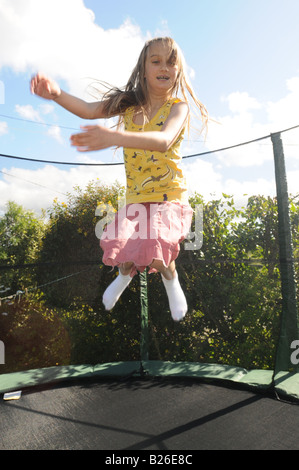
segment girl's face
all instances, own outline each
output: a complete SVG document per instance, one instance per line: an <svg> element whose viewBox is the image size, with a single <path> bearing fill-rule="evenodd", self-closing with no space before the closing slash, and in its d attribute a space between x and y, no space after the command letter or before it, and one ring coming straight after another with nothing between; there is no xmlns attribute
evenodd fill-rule
<svg viewBox="0 0 299 470"><path fill-rule="evenodd" d="M178 68L177 61L174 59L169 46L161 41L153 44L148 48L145 64L145 76L149 93L153 93L161 95L168 95L172 93L178 74Z"/></svg>

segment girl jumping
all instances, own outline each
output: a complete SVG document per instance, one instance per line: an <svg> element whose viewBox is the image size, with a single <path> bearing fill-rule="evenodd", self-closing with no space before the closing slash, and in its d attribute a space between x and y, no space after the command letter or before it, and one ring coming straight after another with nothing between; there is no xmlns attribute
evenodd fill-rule
<svg viewBox="0 0 299 470"><path fill-rule="evenodd" d="M172 318L176 321L182 320L187 312L187 302L179 282L175 262L180 250L179 245L188 234L192 219L193 212L188 203L186 182L180 166L181 161L180 146L190 119L188 94L199 110L204 126L207 122L208 115L205 107L196 97L185 76L183 56L173 39L166 37L153 39L146 42L125 89L111 88L100 101L89 103L68 94L61 89L56 82L41 74L34 76L31 81L31 91L38 96L55 101L64 108L83 119L93 119L119 117L119 125L115 128L109 128L97 125L82 127L83 132L71 136L71 142L80 152L101 150L111 147L123 147L127 185L126 190L126 204L116 215L114 222L107 226L101 237L100 244L103 250L103 262L107 265L119 267L119 274L104 292L103 302L107 310L111 310L136 273L149 267L149 272L160 272L167 294ZM140 215L136 219L136 212Z"/></svg>

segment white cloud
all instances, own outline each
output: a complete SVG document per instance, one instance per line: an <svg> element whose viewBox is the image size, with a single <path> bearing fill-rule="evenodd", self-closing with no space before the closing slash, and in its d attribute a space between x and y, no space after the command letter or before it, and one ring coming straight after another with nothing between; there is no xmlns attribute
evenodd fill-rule
<svg viewBox="0 0 299 470"><path fill-rule="evenodd" d="M33 121L38 122L42 124L46 124L41 114L47 115L51 113L55 114L54 111L55 107L51 104L43 103L38 106L38 109L34 109L32 105L15 105L15 109L18 114L24 119ZM61 144L66 144L61 134L61 128L58 126L52 125L54 126L47 127L46 134Z"/></svg>
<svg viewBox="0 0 299 470"><path fill-rule="evenodd" d="M298 195L299 191L299 184L298 186L299 178L299 170L293 170L287 172L287 178L288 190L289 194Z"/></svg>
<svg viewBox="0 0 299 470"><path fill-rule="evenodd" d="M242 114L247 112L248 110L253 109L260 109L261 107L261 103L259 103L255 98L248 96L250 95L246 92L233 92L226 97L222 97L222 101L224 101L228 102L228 106L230 110L234 113L238 113Z"/></svg>
<svg viewBox="0 0 299 470"><path fill-rule="evenodd" d="M159 37L170 36L171 34L167 19L164 19L160 21L160 24L155 31L155 37Z"/></svg>
<svg viewBox="0 0 299 470"><path fill-rule="evenodd" d="M251 141L294 126L299 125L298 111L299 107L299 77L294 77L286 81L286 93L284 97L275 102L259 102L255 97L251 97L248 93L235 92L230 94L226 97L222 97L222 102L227 102L229 111L226 115L214 117L220 123L211 122L209 126L208 138L206 144L209 150L228 147L245 142ZM228 167L249 167L260 166L273 158L272 144L270 139L221 152L216 157L221 164ZM288 158L294 158L298 159L298 154L296 146L298 143L298 131L290 131L282 134L283 143L288 149Z"/></svg>
<svg viewBox="0 0 299 470"><path fill-rule="evenodd" d="M8 133L8 126L6 122L0 122L0 136L5 134Z"/></svg>
<svg viewBox="0 0 299 470"><path fill-rule="evenodd" d="M286 81L286 85L288 92L286 96L276 102L267 102L267 111L268 119L273 128L277 131L287 127L297 125L299 122L298 114L299 102L299 77L294 77Z"/></svg>
<svg viewBox="0 0 299 470"><path fill-rule="evenodd" d="M183 161L182 168L187 180L188 188L188 192L190 195L195 191L200 194L207 198L210 198L211 194L221 194L222 190L222 178L221 173L217 172L214 167L213 163L203 161L199 158L192 162Z"/></svg>
<svg viewBox="0 0 299 470"><path fill-rule="evenodd" d="M37 170L30 170L18 168L3 169L3 178L0 182L0 212L4 210L6 201L12 200L30 210L34 210L38 213L43 209L47 209L52 205L54 198L66 202L67 199L66 194L73 191L74 186L86 187L89 182L97 180L105 184L112 184L116 180L125 185L123 166L115 166L111 172L111 166L95 167L73 167L70 169L62 169L52 165L47 165ZM94 163L102 163L99 160L95 161L89 158L89 161Z"/></svg>
<svg viewBox="0 0 299 470"><path fill-rule="evenodd" d="M43 120L40 115L40 113L39 111L34 109L32 105L17 105L19 104L15 105L15 109L16 111L22 118L35 121L38 122L43 122Z"/></svg>
<svg viewBox="0 0 299 470"><path fill-rule="evenodd" d="M201 156L194 160L188 160L188 164L184 164L191 190L196 190L206 197L214 193L218 196L223 192L242 198L242 194L260 194L273 196L277 193L274 176L274 164L273 149L270 134L299 124L298 112L299 106L299 77L294 77L286 81L286 92L284 97L275 102L261 102L247 93L234 92L221 100L228 104L228 112L214 119L220 123L210 122L206 144L207 150L217 150L266 136L270 138L253 143L210 154L208 163L203 160L200 164ZM298 194L299 169L299 128L281 134L283 143L287 170L288 188L290 194ZM184 151L184 155L198 153L198 144L188 144Z"/></svg>
<svg viewBox="0 0 299 470"><path fill-rule="evenodd" d="M271 102L267 103L267 117L271 128L271 132L277 132L281 130L290 128L299 125L299 116L298 112L299 106L299 77L294 77L286 81L286 84L288 92L285 96L276 102ZM299 156L298 152L299 136L299 129L294 129L294 130L283 133L282 137L285 153L288 159L298 160Z"/></svg>
<svg viewBox="0 0 299 470"><path fill-rule="evenodd" d="M209 200L215 197L220 198L223 193L231 195L238 201L244 200L244 194L246 200L248 195L259 195L274 196L276 192L275 182L272 174L269 178L260 176L258 170L256 173L256 178L250 179L245 176L238 178L238 171L231 171L231 177L227 177L220 166L218 170L217 165L214 161L208 162L199 159L192 162L183 164L183 169L186 176L190 195L195 192L201 194L205 200Z"/></svg>
<svg viewBox="0 0 299 470"><path fill-rule="evenodd" d="M55 108L52 104L48 103L43 103L39 105L39 107L42 113L43 114L47 115L53 113L55 109Z"/></svg>
<svg viewBox="0 0 299 470"><path fill-rule="evenodd" d="M250 141L265 135L269 134L268 129L265 129L265 125L257 121L255 115L254 110L261 109L262 105L252 98L246 93L232 93L226 98L221 99L228 102L229 113L223 116L216 116L215 122L211 121L209 125L207 141L207 145L210 150L228 147L244 142ZM252 160L247 160L243 158L236 159L234 152L225 153L225 158L219 157L226 165L237 165L244 166L253 164ZM240 156L241 150L238 151Z"/></svg>
<svg viewBox="0 0 299 470"><path fill-rule="evenodd" d="M34 73L40 70L59 80L66 80L70 91L82 95L90 78L103 80L119 86L125 85L134 66L146 38L142 34L140 28L127 20L117 29L105 30L96 24L93 12L85 7L83 0L52 0L51 2L35 0L1 0L0 5L0 68L6 66L18 71Z"/></svg>
<svg viewBox="0 0 299 470"><path fill-rule="evenodd" d="M241 181L232 178L225 181L223 187L223 191L224 193L232 195L238 199L242 199L243 195L249 196L254 195L275 196L275 183L273 179L267 180L269 179L259 177L257 173L257 178L254 180L245 180Z"/></svg>
<svg viewBox="0 0 299 470"><path fill-rule="evenodd" d="M55 139L55 140L61 144L64 144L65 142L61 134L61 129L57 126L52 126L48 129L47 134L51 137Z"/></svg>

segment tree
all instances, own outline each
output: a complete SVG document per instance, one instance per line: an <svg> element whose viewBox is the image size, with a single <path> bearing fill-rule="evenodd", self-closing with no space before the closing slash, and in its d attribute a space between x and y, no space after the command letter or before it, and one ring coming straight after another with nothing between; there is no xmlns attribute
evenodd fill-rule
<svg viewBox="0 0 299 470"><path fill-rule="evenodd" d="M262 196L251 196L244 207L237 208L232 196L224 195L220 199L205 201L197 193L190 201L191 205L203 204L203 244L200 249L191 251L185 250L183 244L177 263L181 283L187 297L189 312L185 320L177 325L171 318L166 294L159 275L148 275L150 347L150 359L209 362L236 365L247 368L273 368L275 351L279 332L281 301L276 199ZM117 272L101 264L102 253L94 230L100 218L94 213L100 201L117 209L117 197L125 189L117 185L108 187L92 182L83 190L76 188L64 203L55 202L49 211L50 221L45 231L38 259L42 266L37 273L36 283L45 285L42 289L46 305L55 309L71 339L71 361L78 363L94 363L112 360L139 360L140 321L139 281L137 276L121 297L112 312L105 312L101 300L102 294ZM291 198L291 218L295 252L298 257L298 231L299 207L298 198ZM298 276L298 262L296 268Z"/></svg>
<svg viewBox="0 0 299 470"><path fill-rule="evenodd" d="M102 252L99 245L99 240L95 232L96 226L100 219L96 214L96 210L99 205L108 205L116 211L118 204L118 196L124 193L124 188L116 183L110 187L96 182L90 182L84 190L76 186L73 193L68 195L67 200L61 203L55 200L53 206L48 210L50 220L42 240L42 244L39 255L39 261L41 265L36 274L39 284L48 284L43 289L47 299L51 305L67 307L71 304L74 298L81 298L83 302L96 303L101 295L100 282L103 278L103 274L109 270L102 265ZM56 283L51 282L62 278L66 279ZM80 274L73 276L74 272Z"/></svg>
<svg viewBox="0 0 299 470"><path fill-rule="evenodd" d="M190 201L192 205L203 204L203 245L200 250L190 251L182 249L177 265L182 285L187 297L190 312L179 329L165 314L168 310L161 290L158 295L157 288L150 289L150 305L152 338L151 347L152 358L168 360L181 360L222 363L251 368L272 368L274 364L275 347L279 333L279 321L281 310L281 300L277 222L277 207L275 199L259 196L249 198L246 206L236 209L232 196L224 195L221 199L204 202L200 195L196 195ZM294 237L298 247L298 222L293 224ZM293 206L293 223L299 215L299 206Z"/></svg>
<svg viewBox="0 0 299 470"><path fill-rule="evenodd" d="M38 217L31 211L26 210L21 206L10 200L6 205L7 209L4 215L0 219L0 237L1 241L0 250L0 264L3 266L7 265L12 266L28 263L33 263L35 260L40 248L40 243L45 227L43 219ZM1 283L5 288L10 289L8 293L12 293L29 286L33 279L32 274L32 270L10 270L5 270L1 277Z"/></svg>

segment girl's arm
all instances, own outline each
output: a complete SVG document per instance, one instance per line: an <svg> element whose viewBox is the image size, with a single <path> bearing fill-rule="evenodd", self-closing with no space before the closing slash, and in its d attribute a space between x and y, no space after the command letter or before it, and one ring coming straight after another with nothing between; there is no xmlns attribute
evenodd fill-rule
<svg viewBox="0 0 299 470"><path fill-rule="evenodd" d="M138 149L165 152L170 148L180 133L187 119L189 111L188 105L182 101L173 105L168 117L160 131L137 132L121 131L110 129L100 126L86 126L82 127L83 133L73 135L71 138L72 145L77 147L78 151L88 151L101 150L112 146Z"/></svg>
<svg viewBox="0 0 299 470"><path fill-rule="evenodd" d="M30 89L32 93L49 100L53 100L70 112L84 119L92 119L105 118L107 117L104 111L104 102L95 102L89 103L71 95L63 91L55 81L40 73L39 73L31 79Z"/></svg>

